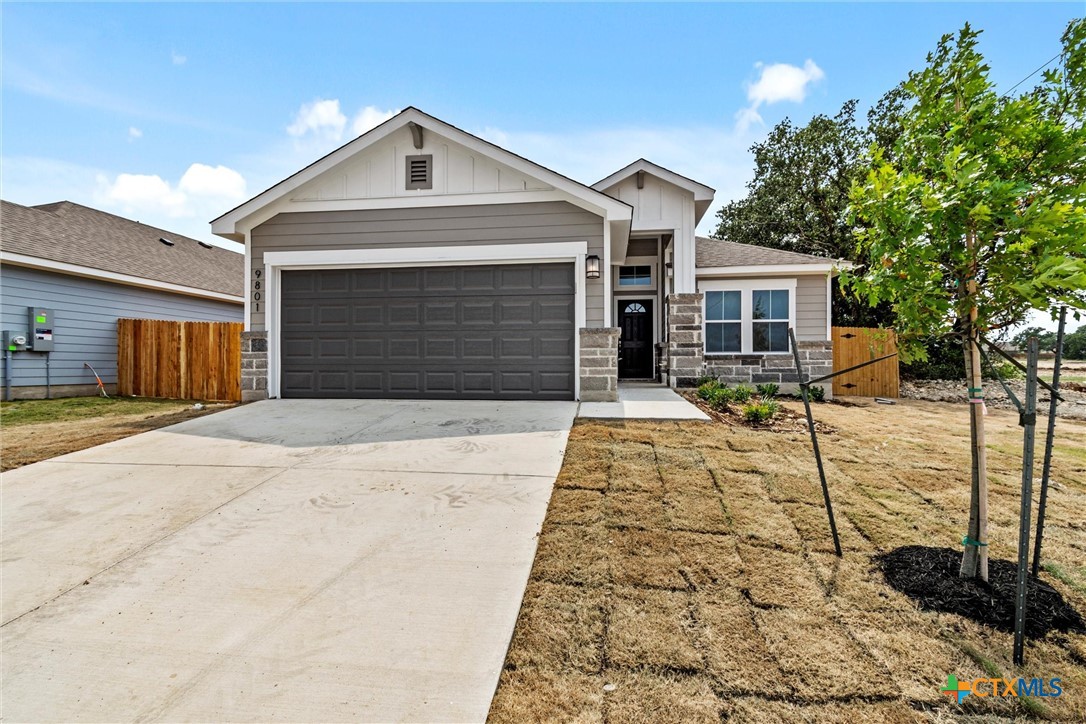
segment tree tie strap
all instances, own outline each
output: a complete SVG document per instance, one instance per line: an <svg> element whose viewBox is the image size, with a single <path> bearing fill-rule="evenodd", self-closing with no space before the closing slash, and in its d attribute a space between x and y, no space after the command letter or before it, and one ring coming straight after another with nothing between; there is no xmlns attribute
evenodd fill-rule
<svg viewBox="0 0 1086 724"><path fill-rule="evenodd" d="M964 546L983 547L988 545L988 543L977 541L966 535L962 541L962 545Z"/></svg>

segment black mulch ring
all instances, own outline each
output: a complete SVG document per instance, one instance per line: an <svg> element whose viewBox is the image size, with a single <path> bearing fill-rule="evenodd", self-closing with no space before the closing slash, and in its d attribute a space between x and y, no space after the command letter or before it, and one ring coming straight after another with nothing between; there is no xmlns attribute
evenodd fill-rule
<svg viewBox="0 0 1086 724"><path fill-rule="evenodd" d="M918 602L921 609L957 614L982 624L1011 633L1014 629L1015 598L1018 565L1008 560L989 559L989 580L987 584L980 581L962 579L958 576L962 554L960 550L919 546L904 546L872 558L892 587ZM1042 638L1049 630L1086 632L1086 624L1081 615L1064 600L1060 593L1047 584L1029 577L1027 581L1027 602L1026 633L1029 638Z"/></svg>

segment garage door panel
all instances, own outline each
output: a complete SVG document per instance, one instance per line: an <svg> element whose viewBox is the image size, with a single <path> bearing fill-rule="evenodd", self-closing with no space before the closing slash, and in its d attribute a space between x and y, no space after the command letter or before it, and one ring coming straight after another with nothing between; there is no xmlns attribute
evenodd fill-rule
<svg viewBox="0 0 1086 724"><path fill-rule="evenodd" d="M574 384L574 265L567 264L462 266L429 268L284 271L282 275L281 394L291 397L359 397L523 399L572 399Z"/></svg>

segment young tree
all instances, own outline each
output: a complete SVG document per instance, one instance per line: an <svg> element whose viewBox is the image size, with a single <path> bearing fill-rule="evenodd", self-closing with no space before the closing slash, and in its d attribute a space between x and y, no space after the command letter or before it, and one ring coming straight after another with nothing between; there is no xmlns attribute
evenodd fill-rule
<svg viewBox="0 0 1086 724"><path fill-rule="evenodd" d="M895 326L906 355L925 353L911 341L932 335L959 335L963 342L973 441L971 504L961 575L987 580L987 481L978 336L1019 323L1029 308L1050 309L1059 302L1082 308L1086 299L1086 21L1076 19L1065 29L1060 66L1045 72L1039 86L1017 97L1000 96L987 75L989 69L977 49L978 34L967 25L954 37L944 35L922 71L911 73L904 87L907 97L899 135L890 149L872 145L867 174L850 192L856 235L865 266L847 277L848 288L870 304L891 303L895 314Z"/></svg>

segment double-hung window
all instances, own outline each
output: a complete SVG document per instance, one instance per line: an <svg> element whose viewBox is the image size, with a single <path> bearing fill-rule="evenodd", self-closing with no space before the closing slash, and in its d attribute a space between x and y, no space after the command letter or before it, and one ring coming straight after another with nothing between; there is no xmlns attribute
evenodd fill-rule
<svg viewBox="0 0 1086 724"><path fill-rule="evenodd" d="M789 324L789 303L790 291L785 289L763 290L756 289L751 291L752 309L752 352L790 352L787 332Z"/></svg>
<svg viewBox="0 0 1086 724"><path fill-rule="evenodd" d="M737 290L711 291L705 293L705 342L706 352L715 353L742 352L741 292Z"/></svg>
<svg viewBox="0 0 1086 724"><path fill-rule="evenodd" d="M751 353L789 353L788 327L795 325L795 305L796 279L752 280L709 280L699 283L699 288L704 294L704 342L706 354Z"/></svg>

